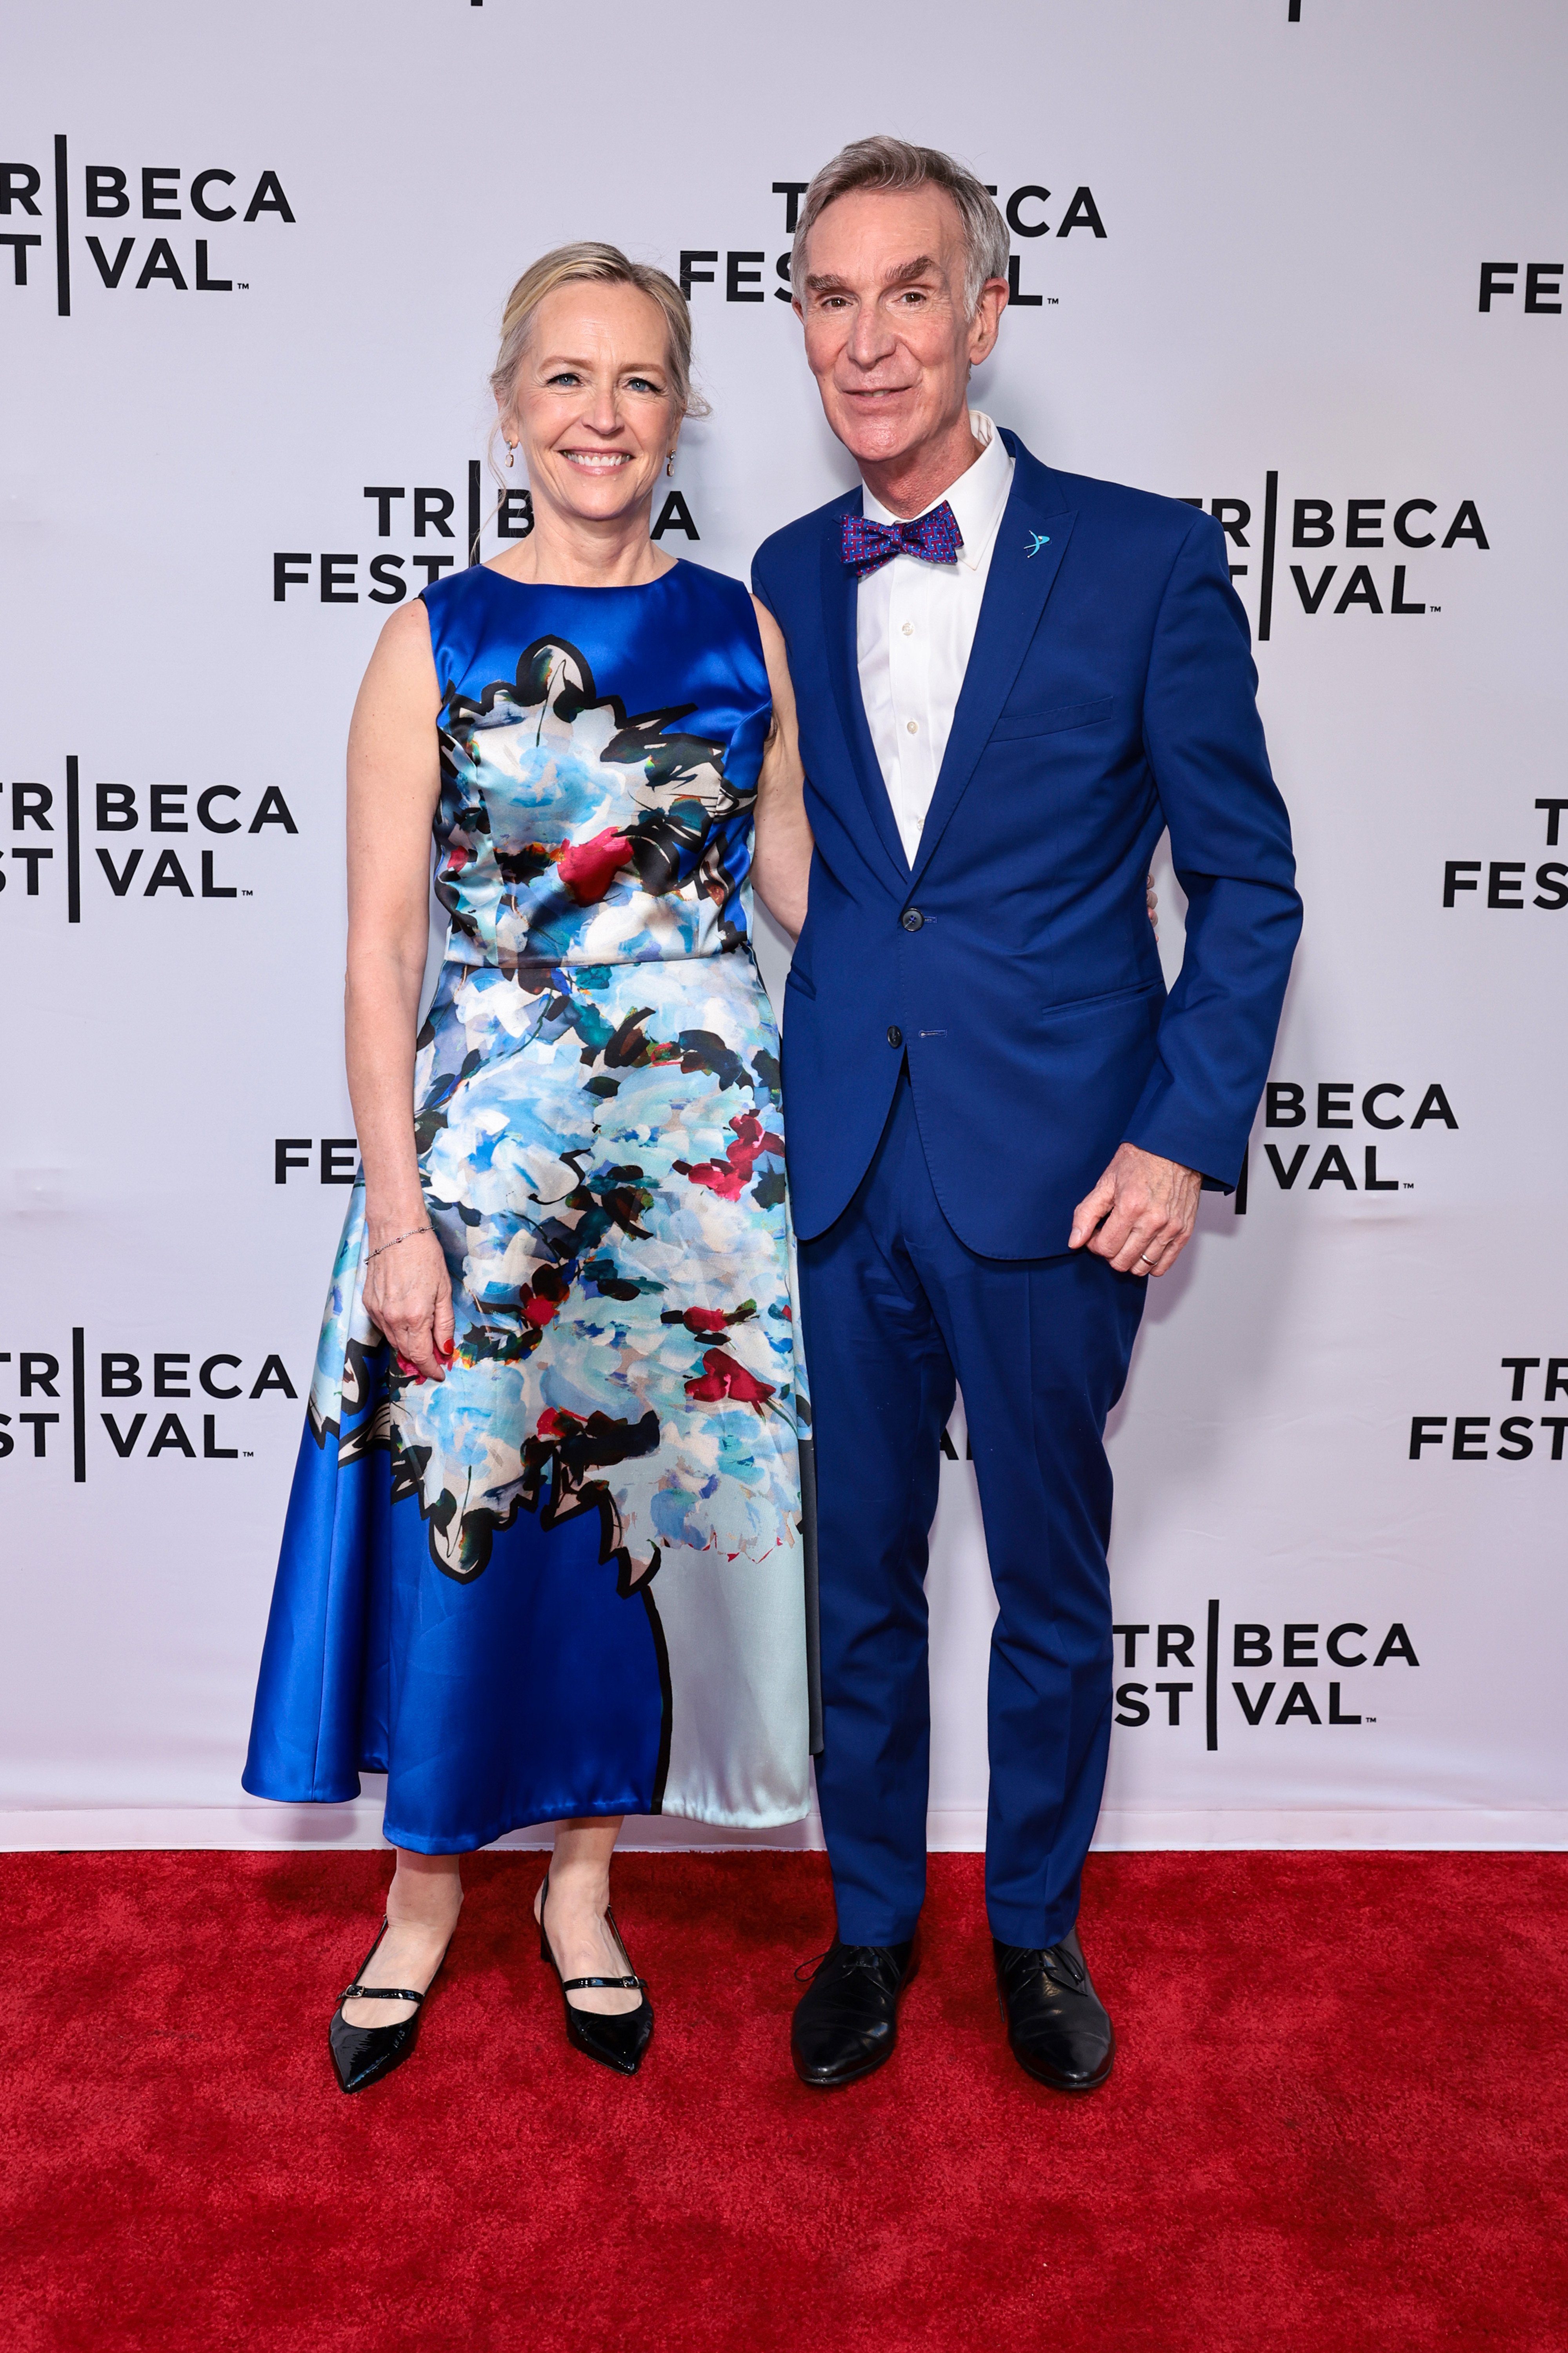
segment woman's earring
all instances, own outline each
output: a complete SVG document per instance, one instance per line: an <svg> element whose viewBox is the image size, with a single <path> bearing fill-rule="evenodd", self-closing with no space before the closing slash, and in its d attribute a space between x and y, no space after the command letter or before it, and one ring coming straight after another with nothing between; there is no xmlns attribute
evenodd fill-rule
<svg viewBox="0 0 1568 2353"><path fill-rule="evenodd" d="M514 468L516 444L509 442L507 446L508 449L506 463L509 470Z"/></svg>
<svg viewBox="0 0 1568 2353"><path fill-rule="evenodd" d="M673 451L672 451L667 459L666 472L667 478L673 477Z"/></svg>

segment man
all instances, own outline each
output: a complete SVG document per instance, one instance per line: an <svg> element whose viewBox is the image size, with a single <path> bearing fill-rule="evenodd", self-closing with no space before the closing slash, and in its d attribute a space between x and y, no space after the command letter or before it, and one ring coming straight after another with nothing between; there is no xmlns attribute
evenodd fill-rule
<svg viewBox="0 0 1568 2353"><path fill-rule="evenodd" d="M784 1054L789 1161L817 1442L824 1745L817 1780L837 1903L837 1937L795 2014L793 2059L807 2084L844 2085L890 2056L924 1891L929 1715L924 1577L944 1424L962 1386L998 1607L991 1664L987 1904L1012 2050L1029 2074L1065 2091L1091 2091L1109 2075L1115 2045L1074 1925L1105 1773L1112 1699L1106 1417L1121 1391L1150 1276L1168 1273L1192 1234L1201 1186L1234 1187L1267 1067L1300 918L1287 816L1267 765L1246 630L1218 525L1181 502L1050 470L967 406L969 373L992 351L1007 296L1008 237L985 188L944 154L880 137L853 143L816 175L802 207L793 253L795 303L829 425L858 462L863 487L773 535L758 554L753 584L788 645L814 846L808 913L788 983ZM1167 997L1143 899L1150 856L1165 826L1189 905L1183 969Z"/></svg>

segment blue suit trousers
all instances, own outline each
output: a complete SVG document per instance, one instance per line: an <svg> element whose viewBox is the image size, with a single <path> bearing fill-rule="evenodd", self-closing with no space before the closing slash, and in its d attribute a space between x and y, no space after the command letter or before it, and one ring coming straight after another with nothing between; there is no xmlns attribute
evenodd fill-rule
<svg viewBox="0 0 1568 2353"><path fill-rule="evenodd" d="M990 1798L985 1872L991 1931L1010 1943L1044 1947L1065 1935L1077 1916L1082 1868L1100 1807L1111 1720L1112 1615L1107 1559L1113 1484L1102 1441L1106 1419L1123 1388L1147 1285L1085 1252L1012 1261L982 1257L959 1239L936 1197L906 1071L873 1161L850 1206L822 1235L800 1245L801 1305L816 1435L824 1752L818 1761L818 1788L842 1939L885 1946L912 1936L925 1894L929 1721L926 1567L938 1493L941 1435L961 1388L999 1613L992 1638L989 1689Z"/></svg>

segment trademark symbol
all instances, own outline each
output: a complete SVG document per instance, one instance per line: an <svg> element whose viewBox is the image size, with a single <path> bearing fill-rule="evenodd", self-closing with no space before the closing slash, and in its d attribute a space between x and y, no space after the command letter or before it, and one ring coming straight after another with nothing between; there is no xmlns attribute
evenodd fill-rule
<svg viewBox="0 0 1568 2353"><path fill-rule="evenodd" d="M1368 1715L1365 1720L1368 1725L1375 1724L1378 1720L1375 1716Z"/></svg>
<svg viewBox="0 0 1568 2353"><path fill-rule="evenodd" d="M1059 298L1054 297L1046 297L1047 306L1055 307L1059 306Z"/></svg>
<svg viewBox="0 0 1568 2353"><path fill-rule="evenodd" d="M1429 612L1436 614L1441 612L1442 608L1440 605L1436 604L1431 604L1428 608Z"/></svg>
<svg viewBox="0 0 1568 2353"><path fill-rule="evenodd" d="M242 1459L253 1459L253 1450L242 1450Z"/></svg>
<svg viewBox="0 0 1568 2353"><path fill-rule="evenodd" d="M1403 1185L1403 1189L1414 1189L1414 1180L1404 1180Z"/></svg>
<svg viewBox="0 0 1568 2353"><path fill-rule="evenodd" d="M249 281L235 281L236 290L249 290Z"/></svg>
<svg viewBox="0 0 1568 2353"><path fill-rule="evenodd" d="M244 896L248 898L253 897L254 893L252 890L242 888L240 895Z"/></svg>

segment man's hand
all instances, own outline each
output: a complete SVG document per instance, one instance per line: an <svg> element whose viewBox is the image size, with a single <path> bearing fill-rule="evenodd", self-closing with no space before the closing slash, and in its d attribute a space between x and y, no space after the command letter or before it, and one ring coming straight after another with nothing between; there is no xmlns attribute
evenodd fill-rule
<svg viewBox="0 0 1568 2353"><path fill-rule="evenodd" d="M1201 1187L1200 1173L1124 1142L1097 1184L1077 1207L1069 1240L1071 1250L1085 1247L1108 1261L1116 1271L1162 1275L1173 1266L1193 1230Z"/></svg>

